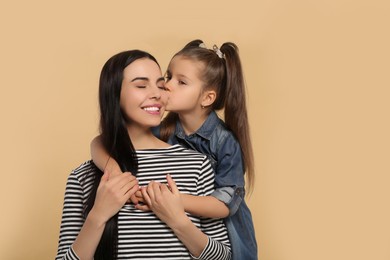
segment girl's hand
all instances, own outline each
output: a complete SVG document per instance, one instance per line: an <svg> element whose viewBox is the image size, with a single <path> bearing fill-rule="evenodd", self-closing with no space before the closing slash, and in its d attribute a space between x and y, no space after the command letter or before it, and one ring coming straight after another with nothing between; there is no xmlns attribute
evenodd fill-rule
<svg viewBox="0 0 390 260"><path fill-rule="evenodd" d="M146 203L153 212L164 222L173 229L173 225L181 225L180 220L186 219L184 208L181 200L180 193L174 181L168 173L167 178L168 185L162 184L157 182L151 181L147 187L143 187L141 190L144 199Z"/></svg>
<svg viewBox="0 0 390 260"><path fill-rule="evenodd" d="M136 178L129 173L117 174L111 174L106 171L103 175L101 179L100 183L98 187L94 205L91 211L102 223L106 222L121 209L126 202L138 189L138 182Z"/></svg>

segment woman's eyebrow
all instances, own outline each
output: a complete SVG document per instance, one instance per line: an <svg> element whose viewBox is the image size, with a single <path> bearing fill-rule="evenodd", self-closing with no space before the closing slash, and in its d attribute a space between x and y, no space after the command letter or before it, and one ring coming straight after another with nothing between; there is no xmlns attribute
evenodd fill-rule
<svg viewBox="0 0 390 260"><path fill-rule="evenodd" d="M133 82L137 80L149 81L149 78L145 77L137 77L132 80L130 81Z"/></svg>
<svg viewBox="0 0 390 260"><path fill-rule="evenodd" d="M149 81L149 78L147 77L137 77L132 80L130 81L133 82L139 80L145 81ZM157 79L156 82L165 81L164 77L161 77Z"/></svg>
<svg viewBox="0 0 390 260"><path fill-rule="evenodd" d="M159 77L161 78L158 78L156 82L165 81L164 77Z"/></svg>

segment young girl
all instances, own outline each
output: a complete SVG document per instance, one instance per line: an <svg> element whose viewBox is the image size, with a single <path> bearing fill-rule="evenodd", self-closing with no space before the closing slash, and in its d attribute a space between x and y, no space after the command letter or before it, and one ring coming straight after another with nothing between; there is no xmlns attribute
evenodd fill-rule
<svg viewBox="0 0 390 260"><path fill-rule="evenodd" d="M232 247L232 256L234 260L246 260L257 259L257 246L251 214L245 202L245 184L244 175L246 171L249 190L253 188L254 176L253 155L250 138L246 105L244 80L237 46L232 43L224 43L220 49L215 46L211 49L207 49L201 40L195 40L188 44L171 59L166 76L166 87L169 91L169 99L167 105L167 110L171 111L164 119L159 129L154 129L157 136L171 144L179 144L207 155L211 161L216 174L215 183L216 189L211 196L203 197L194 197L183 195L182 200L186 211L195 215L209 217L224 217ZM92 157L98 167L110 169L116 171L117 167L114 160L107 161L108 157L101 147L98 137L92 143ZM218 117L215 111L224 109L225 123ZM141 209L148 209L143 206L136 206ZM133 198L133 202L137 203L137 199Z"/></svg>
<svg viewBox="0 0 390 260"><path fill-rule="evenodd" d="M102 174L91 161L85 162L70 174L66 188L57 259L193 259L231 259L227 230L222 220L201 218L186 214L180 200L181 193L197 196L207 196L213 192L214 175L211 165L206 156L178 145L170 145L160 140L153 135L150 128L159 124L164 111L167 98L162 74L157 62L150 54L136 50L117 54L107 61L102 70L99 85L101 139L105 150L109 151L110 156L117 161L123 174L107 173ZM125 203L138 189L139 185L146 187L142 189L142 197L152 212L146 212L136 209L134 204Z"/></svg>

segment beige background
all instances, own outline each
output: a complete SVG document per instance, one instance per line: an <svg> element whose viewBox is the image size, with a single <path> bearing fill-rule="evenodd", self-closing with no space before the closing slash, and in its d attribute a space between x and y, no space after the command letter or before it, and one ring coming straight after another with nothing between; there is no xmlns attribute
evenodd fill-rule
<svg viewBox="0 0 390 260"><path fill-rule="evenodd" d="M191 39L202 38L209 46L233 40L240 48L248 89L250 120L256 159L257 180L254 194L249 200L253 215L261 260L320 260L324 259L390 260L390 176L390 127L389 120L390 54L389 47L390 3L385 0L334 0L184 1L59 1L26 1L0 2L0 87L1 148L0 215L0 259L53 259L56 251L65 183L70 170L89 158L89 142L98 133L97 90L98 76L103 63L112 55L123 50L137 48L147 50L156 55L164 70L172 55Z"/></svg>

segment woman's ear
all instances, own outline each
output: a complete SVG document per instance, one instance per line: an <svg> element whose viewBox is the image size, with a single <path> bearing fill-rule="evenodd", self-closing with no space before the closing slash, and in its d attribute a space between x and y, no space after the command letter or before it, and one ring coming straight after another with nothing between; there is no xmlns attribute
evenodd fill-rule
<svg viewBox="0 0 390 260"><path fill-rule="evenodd" d="M207 107L211 106L214 102L216 98L216 91L212 90L208 90L204 91L201 104L202 107Z"/></svg>

